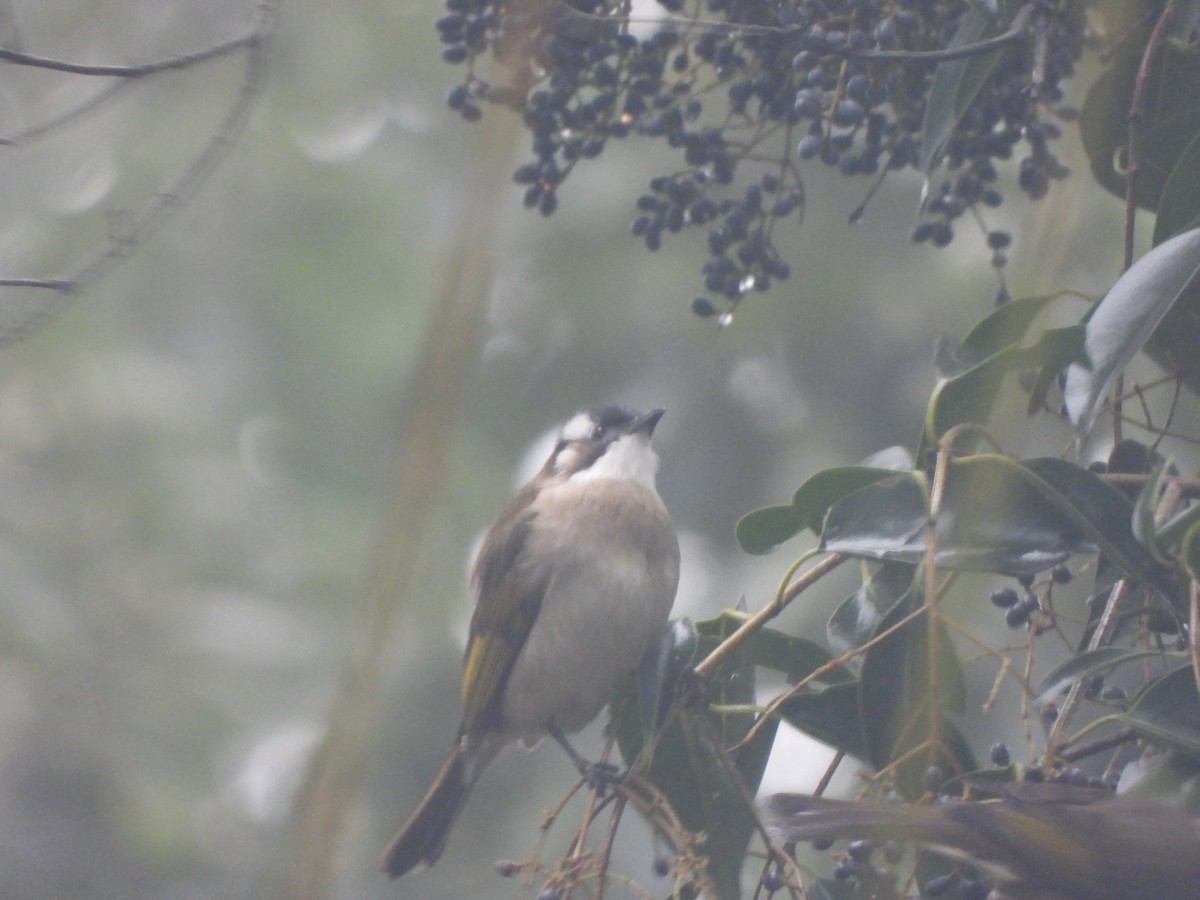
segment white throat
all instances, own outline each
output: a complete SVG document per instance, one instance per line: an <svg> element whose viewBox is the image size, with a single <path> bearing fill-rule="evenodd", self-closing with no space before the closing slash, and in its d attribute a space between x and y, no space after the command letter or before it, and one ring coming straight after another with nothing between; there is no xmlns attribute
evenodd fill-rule
<svg viewBox="0 0 1200 900"><path fill-rule="evenodd" d="M652 447L648 435L639 433L622 436L610 444L602 456L589 467L571 476L571 481L584 481L594 479L610 479L630 481L654 491L659 459Z"/></svg>

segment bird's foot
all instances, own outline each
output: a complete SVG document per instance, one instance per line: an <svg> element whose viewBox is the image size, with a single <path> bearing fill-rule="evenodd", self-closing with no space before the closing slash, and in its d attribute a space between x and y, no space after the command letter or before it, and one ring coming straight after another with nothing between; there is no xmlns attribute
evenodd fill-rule
<svg viewBox="0 0 1200 900"><path fill-rule="evenodd" d="M596 762L590 761L581 755L567 740L560 730L555 727L551 727L547 731L569 756L582 777L590 788L602 793L618 781L621 773L620 769L617 765L607 762Z"/></svg>
<svg viewBox="0 0 1200 900"><path fill-rule="evenodd" d="M585 762L580 768L581 774L589 788L603 794L621 779L621 768L612 763L604 762Z"/></svg>

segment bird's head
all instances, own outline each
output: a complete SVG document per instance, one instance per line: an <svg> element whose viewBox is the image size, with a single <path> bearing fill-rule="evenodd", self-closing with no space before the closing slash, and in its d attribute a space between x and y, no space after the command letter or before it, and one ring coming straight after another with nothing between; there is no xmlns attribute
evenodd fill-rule
<svg viewBox="0 0 1200 900"><path fill-rule="evenodd" d="M576 414L562 427L553 451L543 470L543 476L559 480L614 479L632 481L653 490L659 459L650 443L650 437L664 410L660 408L642 414L617 404L604 404L587 407Z"/></svg>

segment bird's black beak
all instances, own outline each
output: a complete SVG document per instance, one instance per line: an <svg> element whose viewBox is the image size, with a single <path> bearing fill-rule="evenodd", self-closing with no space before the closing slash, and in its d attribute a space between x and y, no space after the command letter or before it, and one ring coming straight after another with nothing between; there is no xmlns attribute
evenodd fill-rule
<svg viewBox="0 0 1200 900"><path fill-rule="evenodd" d="M651 436L658 422L665 412L664 408L656 408L638 418L629 426L628 433L632 434L645 433L647 437Z"/></svg>

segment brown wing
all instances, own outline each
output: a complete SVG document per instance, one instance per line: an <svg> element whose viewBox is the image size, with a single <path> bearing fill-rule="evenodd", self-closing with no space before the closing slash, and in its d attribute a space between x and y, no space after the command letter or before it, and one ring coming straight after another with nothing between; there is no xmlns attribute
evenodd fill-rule
<svg viewBox="0 0 1200 900"><path fill-rule="evenodd" d="M464 660L461 695L464 733L476 733L495 727L500 710L498 702L509 673L528 636L541 605L549 579L547 567L536 569L518 564L536 515L530 512L518 515L505 532L486 542L475 565L473 576L477 592L477 603L470 626L470 636Z"/></svg>

